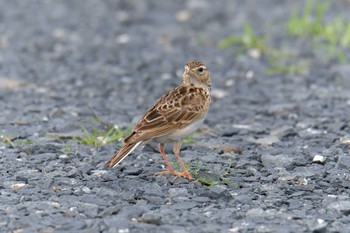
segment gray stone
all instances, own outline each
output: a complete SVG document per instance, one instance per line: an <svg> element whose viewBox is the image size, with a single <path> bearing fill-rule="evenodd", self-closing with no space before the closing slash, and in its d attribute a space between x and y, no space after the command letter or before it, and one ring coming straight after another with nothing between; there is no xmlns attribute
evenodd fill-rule
<svg viewBox="0 0 350 233"><path fill-rule="evenodd" d="M160 215L159 211L149 211L151 212L147 212L143 214L142 214L141 218L142 219L138 220L144 223L157 225L161 225L162 224L161 217L161 213Z"/></svg>
<svg viewBox="0 0 350 233"><path fill-rule="evenodd" d="M178 202L174 204L173 204L171 208L175 210L189 210L196 207L197 205L198 207L198 203L192 202L193 201L188 201L186 202Z"/></svg>
<svg viewBox="0 0 350 233"><path fill-rule="evenodd" d="M98 205L90 203L75 203L72 205L77 206L79 212L84 213L87 217L92 218L96 217L98 215L99 207Z"/></svg>
<svg viewBox="0 0 350 233"><path fill-rule="evenodd" d="M258 144L265 147L279 142L280 141L278 137L270 135L271 136L267 136L262 138L257 139L253 138L250 139L250 141Z"/></svg>
<svg viewBox="0 0 350 233"><path fill-rule="evenodd" d="M253 208L255 209L251 209L246 212L246 216L253 217L264 217L265 211L263 209L259 208Z"/></svg>
<svg viewBox="0 0 350 233"><path fill-rule="evenodd" d="M350 201L337 201L328 205L327 209L328 209L335 212L339 214L345 215L349 215L350 213Z"/></svg>
<svg viewBox="0 0 350 233"><path fill-rule="evenodd" d="M308 226L310 232L319 233L323 233L327 232L327 228L328 224L326 220L319 218L318 219L310 221L306 220L306 222Z"/></svg>
<svg viewBox="0 0 350 233"><path fill-rule="evenodd" d="M188 195L188 192L186 188L170 188L168 191L171 197L186 196Z"/></svg>
<svg viewBox="0 0 350 233"><path fill-rule="evenodd" d="M336 164L336 168L340 169L344 169L349 170L350 168L350 156L340 156L339 155L338 160Z"/></svg>
<svg viewBox="0 0 350 233"><path fill-rule="evenodd" d="M350 79L350 65L348 64L339 64L331 67L331 71L335 79L336 84L340 87L344 88L345 87L349 87Z"/></svg>
<svg viewBox="0 0 350 233"><path fill-rule="evenodd" d="M269 169L281 167L287 168L291 166L292 165L294 161L292 157L290 155L280 154L275 155L267 154L262 154L261 157L262 164L267 168Z"/></svg>
<svg viewBox="0 0 350 233"><path fill-rule="evenodd" d="M209 198L218 199L222 198L227 199L231 198L231 196L227 188L227 186L223 185L214 185L209 188L208 195Z"/></svg>
<svg viewBox="0 0 350 233"><path fill-rule="evenodd" d="M207 197L195 197L190 199L192 200L192 201L205 203L210 202L210 199Z"/></svg>

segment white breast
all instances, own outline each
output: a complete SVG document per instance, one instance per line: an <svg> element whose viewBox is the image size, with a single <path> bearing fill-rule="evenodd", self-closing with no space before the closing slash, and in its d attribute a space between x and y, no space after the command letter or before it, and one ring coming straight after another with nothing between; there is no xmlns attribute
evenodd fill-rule
<svg viewBox="0 0 350 233"><path fill-rule="evenodd" d="M179 129L174 132L170 134L159 138L155 138L154 141L161 143L173 142L178 141L194 132L195 131L201 126L204 120L204 118L200 119L199 119L191 124L183 128Z"/></svg>

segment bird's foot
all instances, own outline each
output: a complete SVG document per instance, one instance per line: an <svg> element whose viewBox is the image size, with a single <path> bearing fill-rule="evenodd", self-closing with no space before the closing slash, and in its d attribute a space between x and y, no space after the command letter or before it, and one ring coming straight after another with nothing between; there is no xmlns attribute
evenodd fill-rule
<svg viewBox="0 0 350 233"><path fill-rule="evenodd" d="M187 179L191 181L195 180L194 179L188 171L182 172L177 172L173 170L167 170L165 171L164 171L156 173L156 175L165 175L169 174L173 175L177 177L182 177Z"/></svg>

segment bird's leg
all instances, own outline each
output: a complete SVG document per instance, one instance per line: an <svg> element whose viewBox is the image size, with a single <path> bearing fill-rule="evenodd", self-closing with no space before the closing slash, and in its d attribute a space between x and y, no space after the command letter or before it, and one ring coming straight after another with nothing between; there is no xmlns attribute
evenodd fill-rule
<svg viewBox="0 0 350 233"><path fill-rule="evenodd" d="M194 180L193 178L187 169L184 163L179 154L182 143L181 141L178 141L174 143L174 147L173 150L176 157L180 163L181 166L183 171L182 173L178 173L178 176L181 176L190 180Z"/></svg>
<svg viewBox="0 0 350 233"><path fill-rule="evenodd" d="M178 172L173 169L166 156L164 150L164 144L162 143L159 144L159 150L168 168L168 170L156 173L156 175L160 175L171 174L177 177L183 177L190 180L194 180L186 168L184 163L181 158L180 159L179 152L182 144L181 140L180 142L176 142L174 145L174 153L177 158L178 159L183 170L183 172Z"/></svg>
<svg viewBox="0 0 350 233"><path fill-rule="evenodd" d="M166 171L156 173L156 175L172 174L175 175L176 173L169 162L165 154L164 149L164 143L159 143L159 150L168 168L168 170Z"/></svg>

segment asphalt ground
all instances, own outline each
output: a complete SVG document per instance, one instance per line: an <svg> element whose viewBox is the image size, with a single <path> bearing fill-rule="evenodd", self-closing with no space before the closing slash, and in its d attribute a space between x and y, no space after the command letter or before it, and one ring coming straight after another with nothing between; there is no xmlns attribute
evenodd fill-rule
<svg viewBox="0 0 350 233"><path fill-rule="evenodd" d="M0 232L119 232L350 232L349 170L350 166L349 145L350 67L348 62L327 57L323 47L313 47L316 38L290 36L285 29L293 9L303 9L305 1L135 1L100 1L96 0L76 1L56 1L50 0L10 1L2 0L0 4L0 165ZM179 84L184 64L191 59L201 59L211 70L213 83L212 104L204 125L191 139L183 144L181 155L199 181L191 182L181 178L153 175L164 169L164 163L154 144L138 149L114 169L103 169L104 162L121 146L117 142L102 144L104 133L113 124L125 132L165 92ZM248 21L259 41L272 47L240 43L222 48L219 42L232 35L242 35L244 25ZM324 19L329 22L340 15L346 15L350 1L331 1ZM291 58L281 53L276 62L287 60L283 69L276 68L271 72L273 48L292 54ZM99 137L84 141L93 131ZM169 145L167 152L172 162L174 158ZM349 49L343 48L345 55L349 55Z"/></svg>

